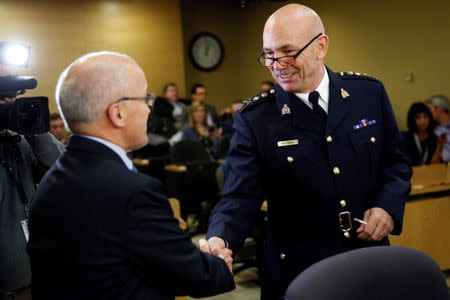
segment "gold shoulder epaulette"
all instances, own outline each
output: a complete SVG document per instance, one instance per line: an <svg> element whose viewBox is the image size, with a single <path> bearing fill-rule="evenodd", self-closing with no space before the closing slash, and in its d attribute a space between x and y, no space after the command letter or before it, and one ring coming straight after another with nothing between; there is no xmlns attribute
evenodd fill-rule
<svg viewBox="0 0 450 300"><path fill-rule="evenodd" d="M374 76L365 73L353 72L351 71L343 72L342 71L337 73L344 79L369 79L379 81L379 79Z"/></svg>
<svg viewBox="0 0 450 300"><path fill-rule="evenodd" d="M275 94L275 89L272 89L267 92L263 92L255 96L248 99L249 100L244 101L242 106L241 106L240 110L244 110L244 109L257 103L259 103L263 101L261 100L266 100L272 98Z"/></svg>

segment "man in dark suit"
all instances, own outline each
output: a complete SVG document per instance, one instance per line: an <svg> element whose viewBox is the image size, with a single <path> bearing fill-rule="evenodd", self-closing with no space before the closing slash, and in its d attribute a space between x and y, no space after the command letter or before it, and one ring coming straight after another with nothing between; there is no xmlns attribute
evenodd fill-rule
<svg viewBox="0 0 450 300"><path fill-rule="evenodd" d="M323 258L355 248L389 244L387 235L401 233L405 199L409 196L411 171L406 155L401 150L401 139L387 94L381 82L373 78L356 73L335 73L323 65L329 41L319 16L310 8L296 4L289 4L276 11L266 22L263 35L263 51L259 58L261 64L269 69L278 84L271 90L249 99L235 117L234 125L235 131L228 156L229 172L221 200L212 213L207 236L211 253L229 246L234 252L242 245L265 199L268 203L268 221L265 242L261 298L266 299L279 299L290 282L304 269Z"/></svg>
<svg viewBox="0 0 450 300"><path fill-rule="evenodd" d="M234 286L231 271L231 251L222 252L219 258L203 253L190 242L190 238L179 229L160 182L150 177L136 172L125 152L147 145L146 125L149 112L148 102L152 97L146 94L147 84L144 73L134 60L124 55L108 52L99 52L83 56L68 67L60 77L57 87L57 102L64 120L73 134L68 143L66 151L41 181L31 206L29 224L30 240L28 247L32 268L32 287L33 299L134 299L172 299L176 295L207 296L232 290Z"/></svg>

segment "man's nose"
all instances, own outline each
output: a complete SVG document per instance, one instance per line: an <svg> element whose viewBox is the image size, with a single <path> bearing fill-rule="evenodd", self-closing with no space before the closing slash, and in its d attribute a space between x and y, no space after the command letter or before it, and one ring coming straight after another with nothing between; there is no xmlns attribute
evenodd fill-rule
<svg viewBox="0 0 450 300"><path fill-rule="evenodd" d="M285 68L285 66L282 66L277 59L275 62L274 60L274 63L272 67L274 70L281 70Z"/></svg>

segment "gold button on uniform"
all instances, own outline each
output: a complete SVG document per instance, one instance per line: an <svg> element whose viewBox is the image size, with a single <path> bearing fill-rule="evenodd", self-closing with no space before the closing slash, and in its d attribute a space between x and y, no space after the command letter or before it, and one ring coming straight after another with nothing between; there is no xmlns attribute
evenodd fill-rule
<svg viewBox="0 0 450 300"><path fill-rule="evenodd" d="M341 200L340 203L341 207L344 207L342 208L346 207L346 201L345 200Z"/></svg>
<svg viewBox="0 0 450 300"><path fill-rule="evenodd" d="M294 161L293 157L289 157L291 156L287 157L287 161L290 163L292 163Z"/></svg>
<svg viewBox="0 0 450 300"><path fill-rule="evenodd" d="M280 259L283 260L287 257L286 256L284 253L280 253Z"/></svg>
<svg viewBox="0 0 450 300"><path fill-rule="evenodd" d="M334 167L333 169L333 173L336 175L340 174L340 169L338 167Z"/></svg>
<svg viewBox="0 0 450 300"><path fill-rule="evenodd" d="M327 136L326 141L329 143L333 141L331 140L333 140L331 136L329 136L331 135Z"/></svg>
<svg viewBox="0 0 450 300"><path fill-rule="evenodd" d="M370 140L373 144L374 143L376 142L376 138L375 137L371 137Z"/></svg>
<svg viewBox="0 0 450 300"><path fill-rule="evenodd" d="M344 235L347 239L350 238L350 233L348 232L344 232Z"/></svg>

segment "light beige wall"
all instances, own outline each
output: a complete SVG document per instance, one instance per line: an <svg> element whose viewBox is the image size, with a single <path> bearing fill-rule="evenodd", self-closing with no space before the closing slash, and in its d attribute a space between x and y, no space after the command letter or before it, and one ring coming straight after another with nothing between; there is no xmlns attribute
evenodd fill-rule
<svg viewBox="0 0 450 300"><path fill-rule="evenodd" d="M189 93L191 86L195 83L204 83L208 92L208 101L214 104L218 107L222 107L241 96L239 89L239 85L241 81L240 71L235 68L240 59L241 49L239 39L241 38L240 33L236 31L240 22L240 10L233 5L232 1L224 0L223 1L217 0L182 0L182 5L184 46L184 50L186 57L185 62L187 90ZM193 36L199 32L211 32L218 36L222 42L224 47L224 60L218 69L209 72L199 71L195 69L187 56L188 52L188 45Z"/></svg>
<svg viewBox="0 0 450 300"><path fill-rule="evenodd" d="M150 89L159 95L165 82L173 81L178 84L183 95L185 86L183 45L180 4L178 0L164 0L128 1L124 0L108 1L103 0L65 1L46 1L4 0L0 2L0 41L13 39L28 42L32 47L32 61L28 70L15 69L13 73L36 76L40 85L34 90L27 92L27 95L44 95L50 98L51 110L55 110L54 92L56 81L59 75L68 64L81 55L91 51L110 50L125 53L137 60L146 73Z"/></svg>
<svg viewBox="0 0 450 300"><path fill-rule="evenodd" d="M421 100L434 93L443 93L450 96L450 20L449 16L450 2L445 0L417 1L391 0L369 1L349 0L345 1L323 0L321 1L292 1L306 4L316 10L322 18L331 40L327 61L327 65L336 71L352 70L372 74L383 81L390 96L401 129L406 127L406 113L411 103L417 100ZM270 78L268 73L257 64L256 58L262 47L262 29L266 18L276 9L287 3L264 0L257 6L250 5L244 9L232 5L232 1L184 0L182 4L185 47L193 35L199 31L210 31L221 37L225 46L226 55L222 66L216 71L205 73L194 69L186 57L186 81L188 85L196 81L203 81L209 89L211 99L221 108L234 98L248 98L256 93L262 80ZM409 72L414 73L414 82L409 82L404 79Z"/></svg>

